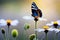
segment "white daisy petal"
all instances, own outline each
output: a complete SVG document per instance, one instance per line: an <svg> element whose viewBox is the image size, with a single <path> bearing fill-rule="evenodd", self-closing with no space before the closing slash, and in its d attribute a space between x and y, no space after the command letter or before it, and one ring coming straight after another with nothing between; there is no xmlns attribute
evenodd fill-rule
<svg viewBox="0 0 60 40"><path fill-rule="evenodd" d="M57 34L60 30L56 28L55 28L50 28L49 31L55 31Z"/></svg>
<svg viewBox="0 0 60 40"><path fill-rule="evenodd" d="M54 29L52 28L47 29L50 31L54 31Z"/></svg>
<svg viewBox="0 0 60 40"><path fill-rule="evenodd" d="M11 23L12 26L15 26L19 23L18 20L13 20Z"/></svg>
<svg viewBox="0 0 60 40"><path fill-rule="evenodd" d="M44 29L37 28L39 29L35 29L35 31L40 32L44 31Z"/></svg>
<svg viewBox="0 0 60 40"><path fill-rule="evenodd" d="M55 31L57 34L60 30L55 28L54 32Z"/></svg>
<svg viewBox="0 0 60 40"><path fill-rule="evenodd" d="M53 20L51 23L52 24L54 24Z"/></svg>
<svg viewBox="0 0 60 40"><path fill-rule="evenodd" d="M37 18L41 21L47 21L47 19L43 18Z"/></svg>
<svg viewBox="0 0 60 40"><path fill-rule="evenodd" d="M49 23L45 25L49 26L52 26L54 24Z"/></svg>
<svg viewBox="0 0 60 40"><path fill-rule="evenodd" d="M53 25L53 21L50 23L45 24L48 26L52 26Z"/></svg>
<svg viewBox="0 0 60 40"><path fill-rule="evenodd" d="M60 26L60 20L57 21Z"/></svg>
<svg viewBox="0 0 60 40"><path fill-rule="evenodd" d="M3 19L1 19L0 22L0 26L6 26L7 24L5 20Z"/></svg>
<svg viewBox="0 0 60 40"><path fill-rule="evenodd" d="M24 16L23 19L29 20L33 20L35 19L31 16Z"/></svg>

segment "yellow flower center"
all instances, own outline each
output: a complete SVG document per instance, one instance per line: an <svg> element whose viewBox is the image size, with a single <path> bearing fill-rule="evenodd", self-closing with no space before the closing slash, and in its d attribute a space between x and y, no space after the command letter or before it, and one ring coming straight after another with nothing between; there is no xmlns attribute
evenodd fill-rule
<svg viewBox="0 0 60 40"><path fill-rule="evenodd" d="M11 23L11 20L6 20L7 23Z"/></svg>
<svg viewBox="0 0 60 40"><path fill-rule="evenodd" d="M48 26L44 26L42 27L46 30L50 28Z"/></svg>
<svg viewBox="0 0 60 40"><path fill-rule="evenodd" d="M58 24L57 20L56 22L55 20L54 24Z"/></svg>

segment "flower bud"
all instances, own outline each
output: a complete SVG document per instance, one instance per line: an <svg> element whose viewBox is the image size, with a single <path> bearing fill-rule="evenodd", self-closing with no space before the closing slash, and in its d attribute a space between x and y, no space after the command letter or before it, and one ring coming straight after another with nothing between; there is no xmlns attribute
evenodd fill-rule
<svg viewBox="0 0 60 40"><path fill-rule="evenodd" d="M34 34L33 34L29 36L29 39L32 40L37 36Z"/></svg>
<svg viewBox="0 0 60 40"><path fill-rule="evenodd" d="M12 35L14 38L18 36L18 30L14 29L12 31Z"/></svg>
<svg viewBox="0 0 60 40"><path fill-rule="evenodd" d="M5 34L5 31L3 27L1 30L2 34Z"/></svg>
<svg viewBox="0 0 60 40"><path fill-rule="evenodd" d="M24 27L25 31L26 30L30 28L30 25L29 24L25 24Z"/></svg>

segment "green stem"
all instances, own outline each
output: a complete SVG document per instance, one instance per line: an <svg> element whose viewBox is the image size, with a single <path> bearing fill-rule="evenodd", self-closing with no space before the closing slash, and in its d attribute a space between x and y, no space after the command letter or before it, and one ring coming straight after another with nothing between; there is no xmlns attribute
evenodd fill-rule
<svg viewBox="0 0 60 40"><path fill-rule="evenodd" d="M56 40L58 40L58 33L56 33Z"/></svg>
<svg viewBox="0 0 60 40"><path fill-rule="evenodd" d="M55 40L55 33L53 33L53 40Z"/></svg>
<svg viewBox="0 0 60 40"><path fill-rule="evenodd" d="M3 34L4 40L6 40L6 38L5 34Z"/></svg>
<svg viewBox="0 0 60 40"><path fill-rule="evenodd" d="M14 39L17 40L17 37Z"/></svg>
<svg viewBox="0 0 60 40"><path fill-rule="evenodd" d="M9 40L10 35L9 26L8 29L8 40Z"/></svg>
<svg viewBox="0 0 60 40"><path fill-rule="evenodd" d="M28 30L26 30L26 40L28 39Z"/></svg>
<svg viewBox="0 0 60 40"><path fill-rule="evenodd" d="M13 37L13 40L17 40L17 37Z"/></svg>
<svg viewBox="0 0 60 40"><path fill-rule="evenodd" d="M37 21L35 21L35 29L37 29ZM36 39L37 40L37 31L35 31Z"/></svg>
<svg viewBox="0 0 60 40"><path fill-rule="evenodd" d="M53 40L55 39L54 34L53 35Z"/></svg>
<svg viewBox="0 0 60 40"><path fill-rule="evenodd" d="M48 40L47 33L46 35L46 40Z"/></svg>
<svg viewBox="0 0 60 40"><path fill-rule="evenodd" d="M25 31L25 36L26 38L25 39L27 40L26 29Z"/></svg>
<svg viewBox="0 0 60 40"><path fill-rule="evenodd" d="M26 38L26 40L28 39L28 32L27 34L28 30L25 30Z"/></svg>
<svg viewBox="0 0 60 40"><path fill-rule="evenodd" d="M27 40L26 35L26 30L24 30L24 40Z"/></svg>
<svg viewBox="0 0 60 40"><path fill-rule="evenodd" d="M24 35L24 31L22 32L22 36L21 40L24 40L25 39Z"/></svg>

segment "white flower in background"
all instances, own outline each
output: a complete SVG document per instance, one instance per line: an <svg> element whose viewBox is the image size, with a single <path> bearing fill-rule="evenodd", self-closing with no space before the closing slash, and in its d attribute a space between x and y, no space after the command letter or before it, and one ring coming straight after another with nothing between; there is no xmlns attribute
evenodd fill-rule
<svg viewBox="0 0 60 40"><path fill-rule="evenodd" d="M38 32L43 32L48 33L50 31L55 31L57 34L60 30L56 28L50 28L47 26L45 26L41 29L39 28L34 30Z"/></svg>
<svg viewBox="0 0 60 40"><path fill-rule="evenodd" d="M8 20L1 19L0 22L0 26L7 26L5 25L10 26L15 26L19 23L18 20L12 20L8 19Z"/></svg>
<svg viewBox="0 0 60 40"><path fill-rule="evenodd" d="M46 25L50 26L54 26L54 28L58 28L56 27L60 26L60 20L56 21L54 21L50 23L46 24Z"/></svg>
<svg viewBox="0 0 60 40"><path fill-rule="evenodd" d="M30 16L25 16L21 18L24 18L22 19L29 20L34 20L34 17ZM38 20L43 21L47 21L47 19L38 17Z"/></svg>
<svg viewBox="0 0 60 40"><path fill-rule="evenodd" d="M38 32L42 32L45 31L43 32L48 33L49 29L48 31L49 27L47 26L43 26L43 29L37 28L39 29L36 29L34 30Z"/></svg>
<svg viewBox="0 0 60 40"><path fill-rule="evenodd" d="M60 30L56 28L50 28L51 30L56 32L56 33L60 32Z"/></svg>

